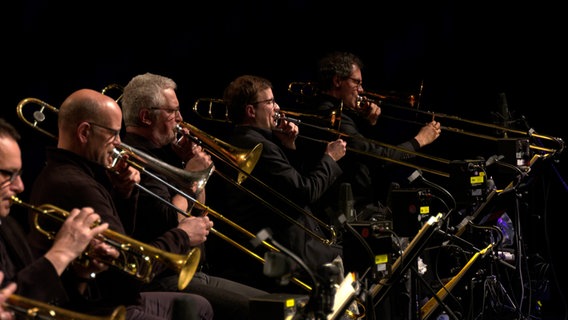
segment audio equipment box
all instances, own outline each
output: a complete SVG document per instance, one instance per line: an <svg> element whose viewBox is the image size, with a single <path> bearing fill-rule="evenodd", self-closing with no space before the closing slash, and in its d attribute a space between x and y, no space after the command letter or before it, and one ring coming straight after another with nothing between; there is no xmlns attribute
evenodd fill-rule
<svg viewBox="0 0 568 320"><path fill-rule="evenodd" d="M306 306L309 300L309 296L307 295L277 293L273 293L249 299L249 304L251 312L251 320L265 320L269 319L274 320L288 320L293 319L295 314L300 310Z"/></svg>
<svg viewBox="0 0 568 320"><path fill-rule="evenodd" d="M392 238L391 238L393 226L392 220L371 220L369 221L358 221L349 224L358 235L347 232L343 234L344 262L345 269L349 271L357 272L359 276L363 275L371 266L374 272L378 272L384 275L388 272L388 268L390 264L393 251ZM363 244L360 239L364 240Z"/></svg>
<svg viewBox="0 0 568 320"><path fill-rule="evenodd" d="M477 159L473 160L455 160L450 162L450 178L448 186L449 191L454 197L456 201L459 205L477 205L485 200L487 188L487 179L485 167L485 160L481 159Z"/></svg>

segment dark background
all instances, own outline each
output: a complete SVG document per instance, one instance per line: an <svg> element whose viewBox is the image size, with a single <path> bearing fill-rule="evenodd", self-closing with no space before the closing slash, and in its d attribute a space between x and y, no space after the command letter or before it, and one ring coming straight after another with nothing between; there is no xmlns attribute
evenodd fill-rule
<svg viewBox="0 0 568 320"><path fill-rule="evenodd" d="M215 124L197 119L190 109L196 99L202 97L220 97L229 80L246 73L264 76L273 82L275 95L282 109L293 106L293 100L286 90L292 81L313 81L316 60L329 51L344 50L357 54L364 62L364 88L369 91L419 94L421 85L420 109L483 122L495 122L492 113L501 111L500 95L505 94L513 119L525 118L526 122L513 124L548 136L566 138L568 131L564 122L566 84L565 41L566 19L560 5L513 2L457 2L445 1L434 3L351 1L340 2L292 0L288 1L178 2L82 1L71 4L54 1L22 1L11 4L11 10L2 10L4 71L2 116L13 122L23 135L22 144L25 171L24 180L29 188L43 161L43 147L52 141L24 124L16 115L16 106L23 98L34 97L57 107L69 93L80 88L101 89L112 83L124 85L137 73L152 72L171 77L178 83L178 95L185 120L215 132ZM548 275L552 284L550 303L546 298L545 311L565 317L562 292L557 291L554 284L563 283L565 266L558 263L565 249L563 233L566 210L562 197L566 197L566 156L564 152L537 172L544 182L531 203L527 241L531 251L541 253L551 265ZM486 141L460 137L445 131L442 136L427 152L449 159L463 159L493 154ZM442 124L451 125L441 117Z"/></svg>

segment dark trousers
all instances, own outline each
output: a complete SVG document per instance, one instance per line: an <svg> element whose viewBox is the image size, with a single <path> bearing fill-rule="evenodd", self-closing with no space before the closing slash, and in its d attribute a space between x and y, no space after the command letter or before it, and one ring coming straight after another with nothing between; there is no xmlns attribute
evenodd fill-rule
<svg viewBox="0 0 568 320"><path fill-rule="evenodd" d="M139 305L127 307L126 320L162 320L166 319L177 320L212 320L214 315L212 306L205 298L198 295L175 292L143 292L141 295L141 301Z"/></svg>
<svg viewBox="0 0 568 320"><path fill-rule="evenodd" d="M249 304L250 298L267 294L267 292L236 282L223 278L210 276L202 272L196 272L189 285L185 288L183 292L197 294L207 299L213 307L216 319L251 319ZM178 275L157 278L144 289L150 291L177 291Z"/></svg>

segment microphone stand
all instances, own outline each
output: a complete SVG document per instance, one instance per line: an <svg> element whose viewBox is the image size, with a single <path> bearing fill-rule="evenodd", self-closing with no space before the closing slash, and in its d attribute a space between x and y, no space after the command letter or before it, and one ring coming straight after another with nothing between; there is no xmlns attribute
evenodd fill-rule
<svg viewBox="0 0 568 320"><path fill-rule="evenodd" d="M310 293L309 300L305 307L299 312L295 314L293 319L302 320L307 319L322 320L327 318L327 314L322 310L320 300L320 288L321 286L312 270L307 266L303 260L284 246L272 238L272 235L270 229L266 228L257 233L256 239L251 240L251 243L256 247L261 243L268 240L278 249L297 263L307 274L313 284L313 287ZM333 304L333 294L330 298ZM329 302L329 298L324 300Z"/></svg>
<svg viewBox="0 0 568 320"><path fill-rule="evenodd" d="M365 278L365 277L369 271L371 274L372 284L377 280L377 274L375 268L375 255L372 250L372 249L362 235L358 232L348 223L346 221L345 215L341 214L338 218L338 222L348 231L355 237L364 249L367 254L369 258L370 267L365 272L361 279ZM373 300L370 292L366 285L361 294L362 300L366 302L365 309L368 310L374 310ZM375 311L371 312L367 312L367 320L375 320Z"/></svg>

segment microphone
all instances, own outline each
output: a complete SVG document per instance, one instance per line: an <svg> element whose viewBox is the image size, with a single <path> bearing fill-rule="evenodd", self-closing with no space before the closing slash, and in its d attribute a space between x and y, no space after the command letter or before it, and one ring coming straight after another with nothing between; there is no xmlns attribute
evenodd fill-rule
<svg viewBox="0 0 568 320"><path fill-rule="evenodd" d="M413 171L407 178L410 184L411 184L419 178L422 178L423 180L422 173L420 170L417 169Z"/></svg>
<svg viewBox="0 0 568 320"><path fill-rule="evenodd" d="M265 262L263 266L263 274L268 277L273 278L281 278L280 285L284 285L288 284L289 280L289 276L293 270L291 262L289 258L283 254L279 252L275 252L269 251L264 254Z"/></svg>
<svg viewBox="0 0 568 320"><path fill-rule="evenodd" d="M352 222L357 220L357 216L354 207L354 202L352 190L350 183L342 183L340 186L339 199L338 204L339 202L339 213L344 214L348 222Z"/></svg>
<svg viewBox="0 0 568 320"><path fill-rule="evenodd" d="M264 241L270 240L273 245L283 253L279 254L285 259L284 254L286 255L299 265L307 274L313 284L313 288L310 293L309 302L298 314L301 314L317 307L321 284L318 281L314 273L301 258L280 243L273 239L271 230L269 228L265 228L257 233L256 238L251 240L251 243L258 245ZM280 256L276 255L268 255L268 257L275 258L275 262L282 261ZM268 270L276 273L276 271L283 271L276 267L271 270ZM286 279L282 279L284 282Z"/></svg>
<svg viewBox="0 0 568 320"><path fill-rule="evenodd" d="M340 278L341 274L339 268L332 263L326 263L318 268L318 274L323 281L322 281L320 289L321 289L321 301L319 306L317 306L317 310L319 310L325 315L329 314L333 312L334 302L336 291L336 285L341 284Z"/></svg>
<svg viewBox="0 0 568 320"><path fill-rule="evenodd" d="M493 164L501 160L506 156L502 155L491 155L486 161L485 166L488 167Z"/></svg>
<svg viewBox="0 0 568 320"><path fill-rule="evenodd" d="M286 268L286 263L290 263L290 261L283 262L284 258L291 258L295 262L303 269L305 270L315 286L317 283L316 278L313 272L305 263L301 258L280 243L273 239L272 232L269 228L265 228L258 232L255 238L251 240L251 243L255 248L263 242L269 240L275 247L282 252L278 255L264 255L273 259L270 267L266 271L276 274ZM312 294L313 293L318 290L312 290ZM284 256L285 253L288 257Z"/></svg>
<svg viewBox="0 0 568 320"><path fill-rule="evenodd" d="M506 97L505 93L500 93L500 102L501 100L500 108L501 110L500 111L503 118L503 121L504 127L508 128L509 127L510 115L509 111Z"/></svg>

